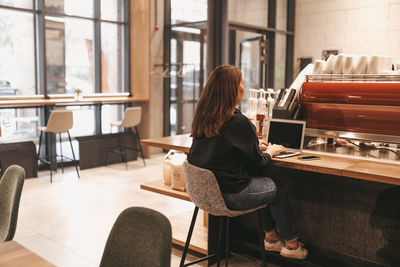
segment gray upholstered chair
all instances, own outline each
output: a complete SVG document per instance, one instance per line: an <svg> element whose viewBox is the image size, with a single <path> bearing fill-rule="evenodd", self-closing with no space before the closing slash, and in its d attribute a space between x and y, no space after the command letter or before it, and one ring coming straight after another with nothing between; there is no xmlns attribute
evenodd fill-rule
<svg viewBox="0 0 400 267"><path fill-rule="evenodd" d="M132 207L123 211L118 217L109 235L103 254L100 267L137 267L141 266L164 267L169 267L172 247L172 235L170 222L164 215L151 209L140 207Z"/></svg>
<svg viewBox="0 0 400 267"><path fill-rule="evenodd" d="M0 181L0 242L8 241L13 239L16 229L18 216L19 204L25 177L25 172L23 168L16 165L12 165L7 168L5 172Z"/></svg>
<svg viewBox="0 0 400 267"><path fill-rule="evenodd" d="M225 250L226 266L228 266L229 250L229 218L238 216L257 211L260 240L260 250L263 266L266 266L266 256L264 246L264 236L261 223L261 209L267 207L264 205L251 209L238 211L236 210L231 210L227 208L215 176L210 170L200 168L186 162L184 164L184 173L187 192L192 201L196 206L193 215L192 220L182 256L180 266L187 266L192 264L195 262L185 264L185 260L194 226L199 208L212 215L220 217L220 225L218 243L217 253L207 256L195 261L197 262L209 259L213 257L217 257L217 266L219 266L220 258L220 250L223 221L226 220L226 245Z"/></svg>

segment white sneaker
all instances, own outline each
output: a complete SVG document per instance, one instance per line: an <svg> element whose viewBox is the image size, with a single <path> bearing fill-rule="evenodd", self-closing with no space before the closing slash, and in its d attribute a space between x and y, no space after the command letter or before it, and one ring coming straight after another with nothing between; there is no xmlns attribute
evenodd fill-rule
<svg viewBox="0 0 400 267"><path fill-rule="evenodd" d="M271 251L280 252L281 250L284 246L283 242L280 239L274 242L272 242L266 239L264 239L264 246L266 251Z"/></svg>
<svg viewBox="0 0 400 267"><path fill-rule="evenodd" d="M280 255L284 257L296 259L305 259L308 255L308 250L303 247L304 246L303 244L299 242L299 245L297 249L291 249L286 246L283 247L280 252Z"/></svg>

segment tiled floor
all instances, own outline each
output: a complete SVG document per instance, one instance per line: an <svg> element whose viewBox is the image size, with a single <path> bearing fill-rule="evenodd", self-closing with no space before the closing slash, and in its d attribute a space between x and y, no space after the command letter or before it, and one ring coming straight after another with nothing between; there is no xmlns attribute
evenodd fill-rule
<svg viewBox="0 0 400 267"><path fill-rule="evenodd" d="M168 217L193 209L192 203L142 190L139 187L141 183L162 178L162 153L146 160L147 167L143 167L142 160L130 162L127 172L124 164L118 164L81 171L81 179L78 180L73 167L67 168L63 175L60 170L53 178L53 184L49 183L49 171L39 172L39 178L27 179L24 186L20 206L17 230L14 239L23 245L57 266L68 267L90 267L99 265L107 237L116 218L123 209L132 206L143 206L157 210ZM173 249L171 266L178 266L181 254L181 250ZM234 258L231 266L255 266L251 263ZM187 260L194 260L193 256L189 255Z"/></svg>

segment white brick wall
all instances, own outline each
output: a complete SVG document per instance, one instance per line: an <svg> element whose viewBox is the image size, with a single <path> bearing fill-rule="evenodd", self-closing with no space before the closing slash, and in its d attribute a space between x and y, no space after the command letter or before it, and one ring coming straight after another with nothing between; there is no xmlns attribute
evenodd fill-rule
<svg viewBox="0 0 400 267"><path fill-rule="evenodd" d="M314 61L321 58L322 50L331 49L338 49L344 53L355 54L365 54L369 55L373 54L392 55L394 61L400 61L400 0L296 0L295 37L295 73L298 73L297 59L301 57L313 57Z"/></svg>

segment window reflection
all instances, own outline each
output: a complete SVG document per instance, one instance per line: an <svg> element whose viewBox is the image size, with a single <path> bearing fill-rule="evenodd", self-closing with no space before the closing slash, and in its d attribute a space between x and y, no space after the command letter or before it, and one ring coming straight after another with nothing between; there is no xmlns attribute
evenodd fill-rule
<svg viewBox="0 0 400 267"><path fill-rule="evenodd" d="M93 21L71 18L59 18L47 16L45 21L46 35L47 90L49 94L71 94L77 89L81 89L84 93L93 93L93 78L92 55L93 25Z"/></svg>
<svg viewBox="0 0 400 267"><path fill-rule="evenodd" d="M28 13L15 11L12 10L0 9L0 96L9 95L31 95L35 94L35 71L34 44L33 15Z"/></svg>

